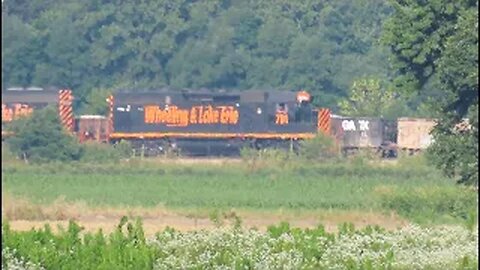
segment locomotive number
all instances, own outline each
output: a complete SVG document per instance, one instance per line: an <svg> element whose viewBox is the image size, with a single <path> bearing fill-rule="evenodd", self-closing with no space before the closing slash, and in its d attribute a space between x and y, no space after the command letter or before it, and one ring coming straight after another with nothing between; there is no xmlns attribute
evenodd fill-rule
<svg viewBox="0 0 480 270"><path fill-rule="evenodd" d="M275 123L279 125L287 125L289 121L289 118L287 113L283 112L277 112L276 114L276 118Z"/></svg>

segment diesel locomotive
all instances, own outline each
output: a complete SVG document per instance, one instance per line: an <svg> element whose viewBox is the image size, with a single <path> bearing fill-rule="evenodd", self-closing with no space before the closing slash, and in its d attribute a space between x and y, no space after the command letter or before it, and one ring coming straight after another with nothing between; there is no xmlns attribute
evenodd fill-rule
<svg viewBox="0 0 480 270"><path fill-rule="evenodd" d="M129 140L138 149L142 149L146 155L157 155L163 152L181 149L182 153L193 155L206 155L217 154L226 155L238 153L241 148L246 146L258 149L270 147L297 148L299 140L313 138L318 131L328 132L329 113L327 109L316 109L312 104L312 97L308 92L270 91L217 92L205 91L165 91L134 93L127 91L122 91L110 97L112 129L109 137L112 143L122 140Z"/></svg>

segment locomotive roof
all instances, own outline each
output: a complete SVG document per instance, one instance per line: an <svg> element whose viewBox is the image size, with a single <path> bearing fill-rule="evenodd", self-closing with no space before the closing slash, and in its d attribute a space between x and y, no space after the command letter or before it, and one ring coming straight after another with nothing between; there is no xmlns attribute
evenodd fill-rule
<svg viewBox="0 0 480 270"><path fill-rule="evenodd" d="M267 101L272 102L284 102L295 101L296 97L296 92L292 91L268 90L263 90L225 91L223 90L215 91L203 89L193 90L188 89L176 90L163 88L153 91L137 91L121 90L114 94L116 100L125 101L133 101L138 102L141 100L145 100L156 99L156 98L169 96L172 98L180 98L184 99L195 98L216 98L227 97L244 102L263 102Z"/></svg>
<svg viewBox="0 0 480 270"><path fill-rule="evenodd" d="M3 103L17 102L36 103L53 103L57 102L58 98L58 92L59 88L51 87L46 88L34 87L29 87L25 88L19 87L10 87L12 88L2 89L1 97Z"/></svg>

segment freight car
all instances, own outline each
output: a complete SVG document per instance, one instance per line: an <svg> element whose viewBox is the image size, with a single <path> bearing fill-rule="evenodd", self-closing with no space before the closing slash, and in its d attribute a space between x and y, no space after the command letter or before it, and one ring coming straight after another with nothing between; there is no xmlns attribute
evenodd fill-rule
<svg viewBox="0 0 480 270"><path fill-rule="evenodd" d="M433 141L431 133L435 125L435 119L419 118L398 118L398 150L405 152L411 155L418 153L426 149Z"/></svg>
<svg viewBox="0 0 480 270"><path fill-rule="evenodd" d="M55 106L58 110L60 120L67 130L72 131L73 129L73 108L72 110L73 98L72 91L68 89L48 88L31 87L27 88L13 87L2 91L1 97L2 99L2 140L3 138L13 135L6 130L9 124L14 120L30 114L35 110L43 108L51 105Z"/></svg>
<svg viewBox="0 0 480 270"><path fill-rule="evenodd" d="M383 157L395 157L397 152L396 139L396 121L388 121L381 118L363 117L347 117L335 115L331 115L331 134L337 142L345 155L350 155L355 153L362 149L370 149L377 153Z"/></svg>
<svg viewBox="0 0 480 270"><path fill-rule="evenodd" d="M267 91L218 92L204 91L163 91L134 93L126 91L120 92L110 97L111 105L110 115L112 116L110 140L114 143L120 140L130 140L136 148L141 149L147 155L156 155L168 151L175 151L179 149L190 155L202 155L219 154L223 155L236 154L244 145L260 149L268 147L297 148L299 140L313 138L319 129L328 132L329 110L323 109L320 113L311 105L312 97L307 92Z"/></svg>

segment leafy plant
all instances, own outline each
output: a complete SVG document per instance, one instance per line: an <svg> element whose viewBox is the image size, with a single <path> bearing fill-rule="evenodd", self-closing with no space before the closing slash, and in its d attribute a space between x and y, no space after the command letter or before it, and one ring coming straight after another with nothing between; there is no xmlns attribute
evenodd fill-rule
<svg viewBox="0 0 480 270"><path fill-rule="evenodd" d="M339 150L338 146L333 138L329 136L322 133L318 133L315 138L302 141L300 144L299 155L301 159L308 160L323 160L334 159L339 157Z"/></svg>
<svg viewBox="0 0 480 270"><path fill-rule="evenodd" d="M20 158L26 161L41 162L46 162L54 160L66 161L79 160L83 153L82 148L74 136L68 133L61 124L55 108L49 107L40 110L36 110L32 115L16 120L7 128L16 135L6 139L6 141L12 151Z"/></svg>

